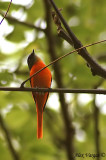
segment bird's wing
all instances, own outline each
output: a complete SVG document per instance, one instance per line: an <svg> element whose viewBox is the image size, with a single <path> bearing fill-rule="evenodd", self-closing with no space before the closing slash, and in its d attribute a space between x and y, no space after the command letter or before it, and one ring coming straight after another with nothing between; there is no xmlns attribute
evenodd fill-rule
<svg viewBox="0 0 106 160"><path fill-rule="evenodd" d="M46 104L49 94L49 92L48 92L45 104L44 103L43 111L44 111ZM52 76L51 78L51 83L52 81Z"/></svg>

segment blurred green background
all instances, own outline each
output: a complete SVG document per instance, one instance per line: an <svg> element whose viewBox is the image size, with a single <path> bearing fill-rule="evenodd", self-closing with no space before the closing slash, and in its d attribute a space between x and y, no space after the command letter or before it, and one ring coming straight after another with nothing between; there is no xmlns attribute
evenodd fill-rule
<svg viewBox="0 0 106 160"><path fill-rule="evenodd" d="M29 77L29 70L27 64L27 58L34 48L37 55L47 64L51 62L52 60L69 52L73 49L67 42L58 37L55 25L47 12L50 9L46 7L48 5L46 0L13 0L7 17L0 26L0 86L5 87L7 86L12 87L19 87L22 82ZM36 124L36 108L32 96L30 92L6 92L0 91L0 113L5 126L9 134L8 134L15 152L18 156L19 160L69 160L68 152L69 153L66 141L68 134L66 130L66 126L69 127L64 118L65 113L63 113L61 96L56 93L50 93L50 94L44 113L44 127L43 125L44 135L42 140L37 140L36 131L37 127ZM71 142L69 142L71 150L72 152L72 146L74 149L73 154L80 153L97 153L97 149L98 147L100 152L106 152L106 95L70 94L64 94L64 100L67 105L65 109L69 120L75 131ZM106 39L106 0L54 0L58 7L63 9L62 14L74 33L83 44L83 45ZM97 76L92 76L90 69L87 67L86 63L80 56L75 53L74 53L58 62L58 65L54 65L50 67L53 79L52 84L53 88L59 87L59 79L61 80L60 85L65 88L88 89L99 88L106 89L106 81ZM5 136L5 130L0 124L0 160L11 160L15 158ZM106 43L102 43L88 48L87 49L92 57L94 57L104 68L106 65ZM2 13L6 12L8 7L9 1L0 0L0 21L2 18ZM96 141L95 138L98 130L100 134ZM49 42L49 37L54 42L51 46ZM27 82L25 86L30 87L29 82ZM48 31L47 23L51 25ZM51 54L51 47L53 52L56 54ZM91 157L86 157L87 160L91 159ZM50 18L48 23L46 18ZM78 160L81 158L77 157L75 158ZM99 144L95 144L98 140ZM56 71L56 70L58 70L59 76Z"/></svg>

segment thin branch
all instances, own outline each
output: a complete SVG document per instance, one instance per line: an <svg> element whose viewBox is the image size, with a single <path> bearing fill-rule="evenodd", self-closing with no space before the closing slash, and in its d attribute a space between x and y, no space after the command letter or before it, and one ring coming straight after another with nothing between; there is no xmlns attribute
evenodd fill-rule
<svg viewBox="0 0 106 160"><path fill-rule="evenodd" d="M71 30L67 23L60 12L60 11L55 4L53 0L49 0L49 1L53 7L57 14L64 26L66 30L72 39L73 43L76 43L76 39L77 40L80 42ZM78 48L81 47L80 45Z"/></svg>
<svg viewBox="0 0 106 160"><path fill-rule="evenodd" d="M55 12L56 11L52 11L52 16L53 20L57 27L58 36L59 36L65 40L70 44L73 46L73 42L69 35L70 34L66 34L68 33L62 28L61 23L61 22L58 16ZM61 11L60 8L59 10Z"/></svg>
<svg viewBox="0 0 106 160"><path fill-rule="evenodd" d="M103 68L91 57L86 49L87 48L82 48L79 52L78 50L78 54L82 56L87 62L89 65L89 66L91 69L93 75L99 75L101 77L106 78L106 70ZM81 48L83 46L81 42L79 41L75 35L71 30L67 23L58 9L53 0L49 0L49 1L55 10L57 14L64 26L70 37L73 42L75 50L76 49Z"/></svg>
<svg viewBox="0 0 106 160"><path fill-rule="evenodd" d="M4 17L7 19L7 20L14 23L14 22L19 24L24 25L33 29L35 29L39 31L45 32L45 29L43 29L32 24L28 22L22 21L19 20L11 16ZM0 11L0 13L3 17L3 12Z"/></svg>
<svg viewBox="0 0 106 160"><path fill-rule="evenodd" d="M35 88L21 87L12 87L14 88L10 87L0 87L0 91L12 91L27 92L49 92L53 93L51 92L55 93L53 92L58 93L78 93L76 94L80 93L84 94L82 93L91 94L106 94L106 90L102 89L73 89L59 88L54 89L50 88Z"/></svg>
<svg viewBox="0 0 106 160"><path fill-rule="evenodd" d="M13 146L10 133L7 128L2 116L0 112L0 125L2 129L4 132L5 138L7 142L8 146L8 147L10 150L12 156L14 160L19 160L20 159L19 156L15 150Z"/></svg>
<svg viewBox="0 0 106 160"><path fill-rule="evenodd" d="M34 76L36 75L43 70L53 64L67 56L73 53L82 49L82 48L86 48L91 46L94 45L101 43L106 41L106 40L101 40L103 41L94 42L94 43L83 46L80 48L74 50L58 58L47 65L43 68L38 71L30 77L24 81L21 85L21 87L24 87L25 83L29 80ZM106 78L106 77L104 74L105 78Z"/></svg>
<svg viewBox="0 0 106 160"><path fill-rule="evenodd" d="M4 14L2 19L0 23L1 24L6 17L10 8L11 4L12 4L12 0L11 0L8 6L6 13Z"/></svg>

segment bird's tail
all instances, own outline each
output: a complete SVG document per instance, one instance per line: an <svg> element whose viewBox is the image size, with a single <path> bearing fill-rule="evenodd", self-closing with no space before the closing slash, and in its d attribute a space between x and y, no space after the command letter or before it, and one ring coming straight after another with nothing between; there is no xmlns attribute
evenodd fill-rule
<svg viewBox="0 0 106 160"><path fill-rule="evenodd" d="M38 139L43 138L43 111L42 111L38 109L37 110L37 137Z"/></svg>

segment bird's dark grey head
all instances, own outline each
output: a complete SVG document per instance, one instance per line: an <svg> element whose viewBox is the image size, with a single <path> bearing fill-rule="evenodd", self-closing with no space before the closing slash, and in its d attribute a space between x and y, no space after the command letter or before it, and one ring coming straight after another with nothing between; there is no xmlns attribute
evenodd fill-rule
<svg viewBox="0 0 106 160"><path fill-rule="evenodd" d="M33 49L32 53L28 56L27 63L30 70L31 70L32 66L35 64L36 58L35 54L34 49Z"/></svg>

